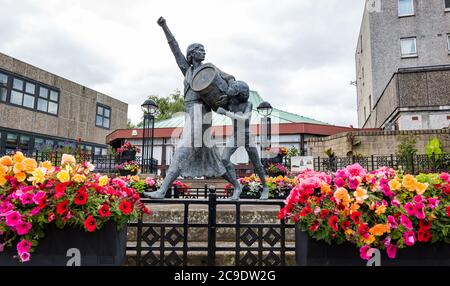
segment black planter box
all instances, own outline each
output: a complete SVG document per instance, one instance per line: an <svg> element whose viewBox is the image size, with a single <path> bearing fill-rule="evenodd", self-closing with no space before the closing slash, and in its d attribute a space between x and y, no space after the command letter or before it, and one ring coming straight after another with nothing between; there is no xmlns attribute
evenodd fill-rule
<svg viewBox="0 0 450 286"><path fill-rule="evenodd" d="M116 223L111 221L104 224L101 229L93 233L89 233L77 228L70 227L66 227L62 230L57 228L54 224L50 225L45 232L46 236L39 241L39 245L35 248L35 252L31 253L30 261L22 263L18 259L12 257L17 255L16 248L9 248L0 254L0 266L66 266L68 261L74 256L67 256L68 250L72 248L76 248L80 251L81 261L81 266L122 266L126 258L127 228L126 224L122 226L118 231Z"/></svg>
<svg viewBox="0 0 450 286"><path fill-rule="evenodd" d="M119 169L119 172L120 176L124 176L133 175L131 176L138 174L136 173L138 172L134 171L135 172L127 170Z"/></svg>
<svg viewBox="0 0 450 286"><path fill-rule="evenodd" d="M350 243L346 243L339 245L329 245L322 241L318 241L309 237L307 233L296 228L296 257L297 265L302 266L366 266L367 261L360 258L359 248ZM417 243L413 247L400 249L397 252L396 259L389 259L386 254L385 250L381 250L381 266L450 266L450 244L442 243Z"/></svg>
<svg viewBox="0 0 450 286"><path fill-rule="evenodd" d="M132 150L127 150L123 152L122 152L120 156L120 163L122 163L130 161L135 161L136 159L136 151Z"/></svg>

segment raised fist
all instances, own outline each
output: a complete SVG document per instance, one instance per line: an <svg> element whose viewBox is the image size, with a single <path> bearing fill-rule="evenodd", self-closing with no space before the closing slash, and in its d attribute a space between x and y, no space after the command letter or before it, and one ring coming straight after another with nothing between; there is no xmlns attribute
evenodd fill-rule
<svg viewBox="0 0 450 286"><path fill-rule="evenodd" d="M158 25L163 26L166 24L166 20L162 17L160 17L157 21Z"/></svg>

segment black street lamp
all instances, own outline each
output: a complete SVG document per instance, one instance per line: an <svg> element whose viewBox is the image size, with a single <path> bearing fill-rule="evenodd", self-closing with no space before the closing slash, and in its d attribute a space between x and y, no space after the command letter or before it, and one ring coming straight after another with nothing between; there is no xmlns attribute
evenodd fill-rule
<svg viewBox="0 0 450 286"><path fill-rule="evenodd" d="M261 129L260 135L261 141L260 139L261 145L261 157L263 157L263 150L266 148L270 148L271 144L271 118L269 117L272 112L273 108L269 102L263 101L265 102L261 102L257 108L258 113L262 116L261 119L261 125L260 129Z"/></svg>
<svg viewBox="0 0 450 286"><path fill-rule="evenodd" d="M158 109L156 102L151 99L147 99L141 106L144 113L143 122L143 135L142 140L141 163L141 167L142 173L151 173L158 170L153 170L153 158L154 136L154 121L156 113Z"/></svg>

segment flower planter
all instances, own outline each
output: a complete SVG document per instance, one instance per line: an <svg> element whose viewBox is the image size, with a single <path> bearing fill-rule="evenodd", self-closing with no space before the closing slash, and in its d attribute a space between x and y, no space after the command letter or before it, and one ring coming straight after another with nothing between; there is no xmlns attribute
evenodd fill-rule
<svg viewBox="0 0 450 286"><path fill-rule="evenodd" d="M346 243L339 245L329 245L324 242L309 238L308 234L298 229L297 226L295 235L296 239L296 257L297 265L302 266L365 266L367 262L360 258L359 249L354 245L350 243ZM419 243L410 248L399 249L395 259L389 259L385 251L381 249L381 266L450 266L450 244L442 243L428 244Z"/></svg>
<svg viewBox="0 0 450 286"><path fill-rule="evenodd" d="M132 171L120 169L119 170L120 177L121 176L136 175L137 173L135 170L134 172Z"/></svg>
<svg viewBox="0 0 450 286"><path fill-rule="evenodd" d="M127 150L123 152L122 153L120 156L120 163L122 163L130 161L135 161L136 157L136 151L134 150Z"/></svg>
<svg viewBox="0 0 450 286"><path fill-rule="evenodd" d="M82 230L70 227L59 229L52 223L45 232L46 236L40 240L39 244L31 255L30 261L22 263L12 257L17 255L16 249L10 248L0 254L0 266L66 266L68 262L74 255L68 255L68 250L74 248L79 250L81 261L80 266L120 266L124 264L126 256L127 228L126 224L122 226L120 230L117 230L117 226L115 222L111 221L104 224L101 229L93 233L89 233Z"/></svg>

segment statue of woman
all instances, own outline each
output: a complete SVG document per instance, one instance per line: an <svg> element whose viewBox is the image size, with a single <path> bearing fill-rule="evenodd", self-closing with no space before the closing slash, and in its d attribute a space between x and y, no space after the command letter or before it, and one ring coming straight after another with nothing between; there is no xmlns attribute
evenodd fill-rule
<svg viewBox="0 0 450 286"><path fill-rule="evenodd" d="M198 69L202 67L205 56L205 50L203 45L196 43L189 45L187 49L186 58L182 53L176 40L167 26L164 17L158 18L158 24L162 27L172 52L181 71L185 77L184 84L185 110L185 124L181 138L176 149L166 176L159 190L155 192L146 192L145 195L152 198L164 198L167 191L172 185L173 181L179 176L190 177L198 177L202 176L211 177L223 177L230 181L234 181L228 177L226 170L221 161L221 157L217 148L214 143L211 135L212 119L211 108L202 101L198 93L193 90L190 85L193 75ZM229 85L235 81L234 77L223 72L217 69L218 73ZM228 96L224 95L219 101L226 102Z"/></svg>

